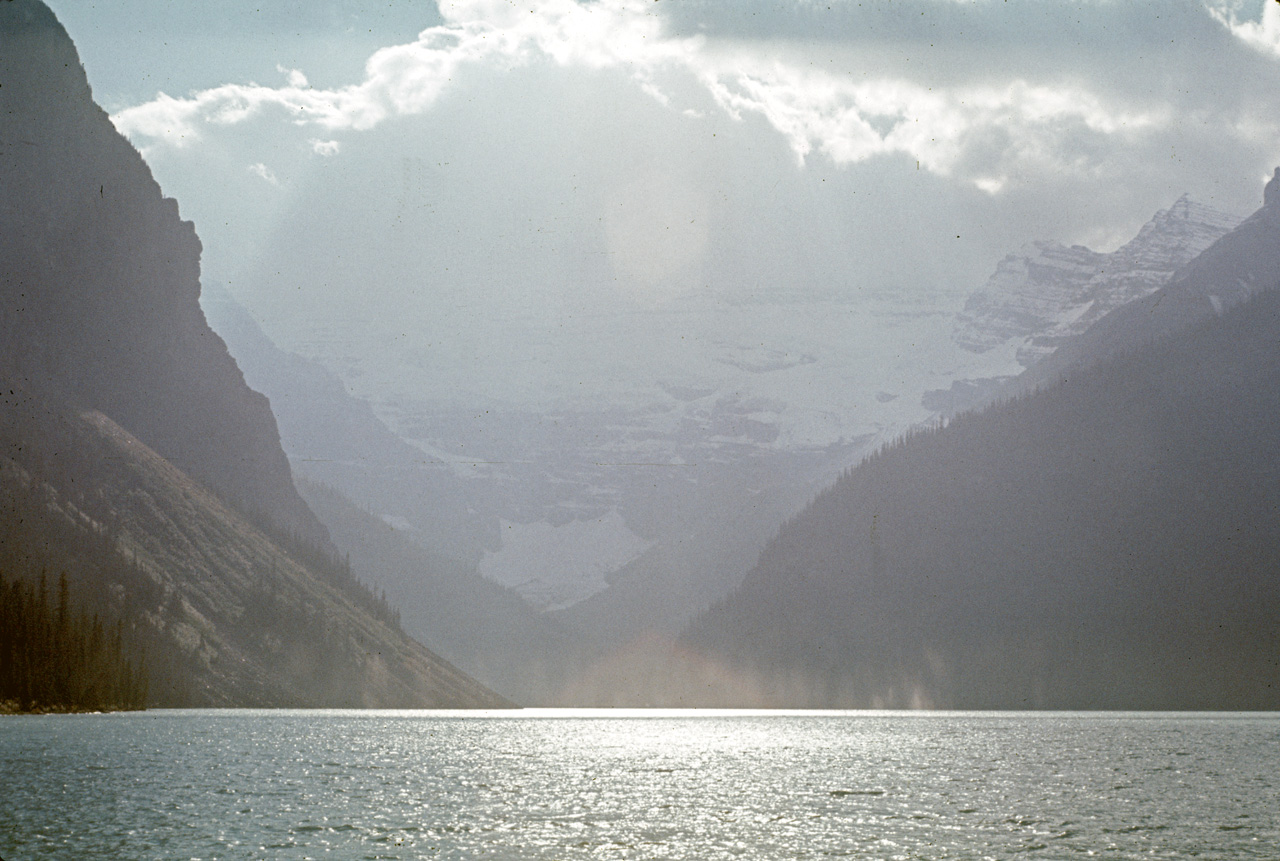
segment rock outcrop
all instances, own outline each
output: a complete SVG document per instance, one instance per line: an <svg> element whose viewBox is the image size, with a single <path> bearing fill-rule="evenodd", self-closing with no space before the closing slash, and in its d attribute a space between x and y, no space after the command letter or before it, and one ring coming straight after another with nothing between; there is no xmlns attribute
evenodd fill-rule
<svg viewBox="0 0 1280 861"><path fill-rule="evenodd" d="M1208 317L1217 315L1261 292L1280 285L1280 170L1264 187L1263 206L1176 271L1163 287L1124 304L1084 331L1062 341L1058 348L1006 386L1000 394L1006 397L1060 382L1088 367L1184 329Z"/></svg>

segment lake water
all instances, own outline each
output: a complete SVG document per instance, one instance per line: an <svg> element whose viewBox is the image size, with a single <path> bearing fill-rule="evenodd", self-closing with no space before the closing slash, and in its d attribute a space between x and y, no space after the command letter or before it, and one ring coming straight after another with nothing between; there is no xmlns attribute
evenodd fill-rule
<svg viewBox="0 0 1280 861"><path fill-rule="evenodd" d="M1155 858L1280 859L1280 714L936 713L548 712L153 711L140 714L0 717L0 856L6 861L82 859L785 859L847 857L860 859Z"/></svg>

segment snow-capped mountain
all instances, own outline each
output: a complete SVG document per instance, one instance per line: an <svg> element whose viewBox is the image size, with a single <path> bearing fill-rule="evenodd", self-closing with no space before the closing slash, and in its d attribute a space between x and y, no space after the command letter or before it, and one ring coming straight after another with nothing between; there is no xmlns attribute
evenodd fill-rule
<svg viewBox="0 0 1280 861"><path fill-rule="evenodd" d="M1241 218L1194 201L1185 195L1168 208L1157 213L1133 239L1112 253L1099 253L1078 245L1068 247L1054 241L1037 241L1002 259L984 287L970 297L956 321L954 340L962 348L977 353L1013 344L1018 364L1027 368L1054 351L1064 339L1081 333L1113 309L1154 292L1170 280L1174 272L1240 223Z"/></svg>
<svg viewBox="0 0 1280 861"><path fill-rule="evenodd" d="M742 302L690 296L656 307L562 324L584 328L558 341L547 338L512 356L510 372L487 398L450 396L438 385L448 368L427 366L412 349L387 343L355 343L350 333L314 330L301 352L324 365L417 455L393 458L349 451L353 439L344 437L340 464L310 439L289 450L297 470L338 487L413 539L433 547L446 535L448 550L524 596L528 602L604 639L626 639L649 630L677 631L693 614L731 591L777 526L864 455L908 429L969 404L1108 310L1158 288L1179 268L1240 220L1184 198L1155 216L1132 241L1110 254L1043 241L1001 261L991 279L972 296L946 289L825 294L821 298ZM529 368L576 343L593 344L591 363L577 363L581 376L531 375ZM294 423L314 436L324 424L299 416ZM275 403L287 396L260 382Z"/></svg>

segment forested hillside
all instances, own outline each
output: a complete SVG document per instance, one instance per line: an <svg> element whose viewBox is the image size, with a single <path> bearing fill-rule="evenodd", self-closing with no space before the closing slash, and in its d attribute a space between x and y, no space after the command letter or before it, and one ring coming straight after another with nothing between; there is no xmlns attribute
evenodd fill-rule
<svg viewBox="0 0 1280 861"><path fill-rule="evenodd" d="M918 433L866 460L783 528L735 595L694 623L685 643L759 677L772 702L793 705L994 708L1277 708L1280 704L1280 386L1280 295L1274 288L1187 331L1081 373L1056 386Z"/></svg>

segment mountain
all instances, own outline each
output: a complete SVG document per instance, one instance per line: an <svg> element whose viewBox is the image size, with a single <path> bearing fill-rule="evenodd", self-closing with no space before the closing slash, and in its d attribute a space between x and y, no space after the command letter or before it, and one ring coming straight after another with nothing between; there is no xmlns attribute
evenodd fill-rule
<svg viewBox="0 0 1280 861"><path fill-rule="evenodd" d="M529 374L544 365L515 350L516 364L475 397L459 398L445 362L455 349L410 350L397 343L365 343L358 326L316 328L289 344L288 360L267 357L270 343L244 311L210 296L205 308L253 383L273 398L294 470L336 488L422 546L469 562L572 630L612 648L654 634L669 636L736 586L771 534L846 467L909 428L988 397L1024 368L1015 357L1037 338L1062 343L1069 327L1163 283L1180 265L1239 220L1183 198L1156 216L1126 246L1110 254L1058 247L1071 288L1056 283L1047 264L1019 264L1042 274L1005 294L973 298L965 312L959 292L918 288L844 291L830 285L760 301L694 294L616 315L562 321L564 326L589 328L600 349L588 366L611 381L606 391L543 392ZM366 432L330 409L349 392L359 395L360 428L375 418L380 427L356 457L349 444ZM1044 306L1040 315L1011 333L998 324L1021 313L1018 303ZM994 345L977 352L958 343L970 329ZM551 362L563 345L552 339L529 352ZM389 432L403 442L394 455L381 441ZM284 371L292 362L310 362L310 370ZM542 330L531 322L522 338ZM622 356L646 357L622 366Z"/></svg>
<svg viewBox="0 0 1280 861"><path fill-rule="evenodd" d="M176 202L163 198L145 163L94 103L73 45L49 9L35 0L11 0L0 5L0 373L0 568L6 583L66 582L68 600L120 630L124 652L148 670L148 702L154 705L456 707L499 706L509 704L404 634L394 611L356 578L294 486L267 399L248 387L222 341L209 328L198 304L200 244L190 223L180 220Z"/></svg>
<svg viewBox="0 0 1280 861"><path fill-rule="evenodd" d="M1052 383L1107 357L1119 355L1139 344L1151 342L1240 303L1260 291L1272 288L1280 278L1280 244L1275 239L1280 226L1280 167L1264 188L1264 206L1186 265L1179 268L1164 288L1119 308L1082 333L1064 342L1059 350L1032 366L1016 382L1017 392Z"/></svg>
<svg viewBox="0 0 1280 861"><path fill-rule="evenodd" d="M972 293L955 319L951 340L966 352L989 357L988 366L995 375L954 379L947 388L926 391L921 404L942 415L951 415L1011 396L1025 388L1043 369L1076 359L1050 359L1062 346L1075 340L1119 307L1149 296L1172 279L1179 269L1239 224L1241 218L1195 202L1185 195L1167 209L1157 212L1135 237L1112 253L1100 253L1078 245L1068 247L1056 241L1039 240L1001 260L985 285Z"/></svg>
<svg viewBox="0 0 1280 861"><path fill-rule="evenodd" d="M589 650L582 639L533 609L512 590L479 575L474 566L427 550L372 514L360 509L332 488L303 480L299 485L305 498L325 524L361 579L378 588L397 609L404 630L495 691L526 706L562 705L559 696L573 676L589 663Z"/></svg>
<svg viewBox="0 0 1280 861"><path fill-rule="evenodd" d="M470 543L476 503L465 483L394 434L366 403L348 394L341 381L323 365L277 348L229 293L216 287L207 289L201 300L211 322L226 340L252 385L269 394L281 431L281 441L299 478L299 489L361 579L386 594L399 611L404 630L493 689L525 705L554 705L571 674L586 661L586 639L541 614L513 590L478 573L476 563L482 549ZM496 527L490 543L499 545Z"/></svg>
<svg viewBox="0 0 1280 861"><path fill-rule="evenodd" d="M99 411L77 409L15 389L0 401L0 560L8 578L57 571L67 574L73 593L105 617L122 621L149 677L149 704L163 706L494 707L507 703L402 633L390 608L355 580L346 564L316 546L263 530Z"/></svg>
<svg viewBox="0 0 1280 861"><path fill-rule="evenodd" d="M1179 269L1240 223L1240 218L1196 202L1184 195L1169 208L1156 213L1134 238L1112 253L1099 253L1078 245L1068 247L1053 241L1037 241L1001 260L985 286L972 294L957 318L953 339L964 349L980 353L1013 341L1019 363L1026 368L1054 351L1066 339L1081 333L1116 308L1148 295L1164 285Z"/></svg>
<svg viewBox="0 0 1280 861"><path fill-rule="evenodd" d="M475 515L480 502L471 488L446 467L397 435L382 421L367 402L350 395L340 378L321 364L278 348L224 287L207 284L200 301L210 323L227 344L251 387L267 394L280 429L281 442L295 473L337 489L384 520L410 530L419 544L435 552L475 563L486 549L499 547L498 526Z"/></svg>
<svg viewBox="0 0 1280 861"><path fill-rule="evenodd" d="M94 102L72 41L47 7L32 0L0 3L0 168L4 181L0 185L0 309L0 370L6 377L56 389L70 400L106 414L166 458L237 505L265 515L282 527L320 543L325 531L295 492L267 398L249 389L221 340L207 325L198 304L200 242L191 223L180 219L177 203L164 197L145 163Z"/></svg>
<svg viewBox="0 0 1280 861"><path fill-rule="evenodd" d="M1266 187L1264 208L1204 251L1150 297L1115 310L1078 339L1118 350L1036 391L909 437L862 462L781 529L736 592L689 627L682 646L755 681L759 701L790 705L991 708L1276 708L1280 701L1280 588L1274 563L1280 544L1280 392L1280 217L1280 174ZM1125 334L1123 349L1102 335Z"/></svg>
<svg viewBox="0 0 1280 861"><path fill-rule="evenodd" d="M475 408L440 407L430 419L472 447L497 446L461 464L438 447L410 444L322 363L278 348L229 292L214 285L200 299L210 322L227 343L250 384L269 396L294 473L336 490L384 522L359 534L321 517L348 537L336 543L352 555L394 525L400 540L417 544L422 595L413 595L412 582L381 564L362 569L362 576L394 592L400 606L432 601L434 570L477 565L497 587L518 592L531 607L557 617L542 623L580 640L615 646L652 631L674 636L694 614L728 592L763 545L763 537L804 503L870 435L848 443L769 452L775 431L762 414L762 403L672 386L658 395L670 403L659 411L585 410L546 415L514 410L488 421L487 432L473 432ZM438 632L424 641L453 656ZM526 691L521 701L540 700L549 693ZM441 568L421 560L455 557ZM685 413L674 420L667 415L673 406Z"/></svg>

